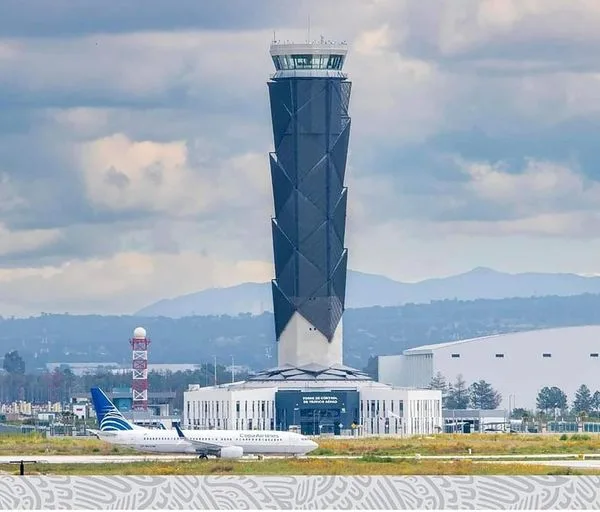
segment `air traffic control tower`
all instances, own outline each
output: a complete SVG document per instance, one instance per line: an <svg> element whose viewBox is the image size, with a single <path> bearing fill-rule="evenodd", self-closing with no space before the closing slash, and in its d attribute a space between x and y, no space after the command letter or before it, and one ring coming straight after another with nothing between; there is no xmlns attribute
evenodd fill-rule
<svg viewBox="0 0 600 512"><path fill-rule="evenodd" d="M342 364L342 315L344 311L348 252L344 245L347 196L344 180L350 129L349 104L351 84L342 70L347 52L347 45L322 40L318 42L302 44L273 42L270 51L276 70L268 83L275 150L270 155L270 159L275 215L272 221L275 274L272 286L279 366L303 366L313 363L327 367Z"/></svg>

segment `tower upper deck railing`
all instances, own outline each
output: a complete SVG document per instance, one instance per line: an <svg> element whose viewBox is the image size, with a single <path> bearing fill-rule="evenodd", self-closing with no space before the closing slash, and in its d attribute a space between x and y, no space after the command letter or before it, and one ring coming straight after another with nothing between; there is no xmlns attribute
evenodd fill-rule
<svg viewBox="0 0 600 512"><path fill-rule="evenodd" d="M270 47L270 52L276 71L272 78L293 78L328 77L346 79L346 74L342 70L347 53L347 43L326 41L322 37L320 41L301 43L294 43L286 41L273 41Z"/></svg>

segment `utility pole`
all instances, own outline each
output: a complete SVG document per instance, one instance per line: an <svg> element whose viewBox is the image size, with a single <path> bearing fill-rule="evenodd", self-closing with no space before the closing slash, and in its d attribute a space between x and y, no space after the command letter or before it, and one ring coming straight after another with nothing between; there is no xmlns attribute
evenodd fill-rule
<svg viewBox="0 0 600 512"><path fill-rule="evenodd" d="M217 383L217 358L218 357L214 356L214 384L216 387Z"/></svg>
<svg viewBox="0 0 600 512"><path fill-rule="evenodd" d="M232 363L231 368L231 382L233 385L234 381L235 375L234 356L232 354L231 359Z"/></svg>

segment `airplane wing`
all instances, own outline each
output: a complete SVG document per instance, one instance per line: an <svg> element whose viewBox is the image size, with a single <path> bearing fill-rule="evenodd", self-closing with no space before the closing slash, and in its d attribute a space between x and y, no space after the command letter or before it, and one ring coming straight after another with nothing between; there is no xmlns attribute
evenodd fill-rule
<svg viewBox="0 0 600 512"><path fill-rule="evenodd" d="M206 453L215 454L219 453L223 446L215 443L211 443L202 441L193 440L185 436L178 423L174 423L174 426L180 439L184 440L192 445L197 451Z"/></svg>

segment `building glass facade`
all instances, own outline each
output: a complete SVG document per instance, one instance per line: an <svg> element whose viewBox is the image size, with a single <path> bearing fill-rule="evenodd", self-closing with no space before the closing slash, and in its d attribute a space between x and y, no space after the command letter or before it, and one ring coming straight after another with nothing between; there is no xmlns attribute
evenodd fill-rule
<svg viewBox="0 0 600 512"><path fill-rule="evenodd" d="M350 130L350 119L348 112L351 84L342 74L320 76L318 70L329 67L341 68L343 59L330 55L322 58L318 55L291 55L273 58L277 67L313 68L317 70L314 76L301 77L276 74L268 83L275 150L270 155L270 162L274 201L275 216L272 220L272 230L275 266L275 278L272 284L276 333L278 339L293 315L299 313L330 342L344 312L347 268L347 251L344 246L347 194L344 180Z"/></svg>
<svg viewBox="0 0 600 512"><path fill-rule="evenodd" d="M275 401L277 430L288 430L292 425L300 427L300 432L305 435L335 434L339 435L342 430L348 430L359 423L359 393L355 390L310 391L288 390L279 390L276 394Z"/></svg>

